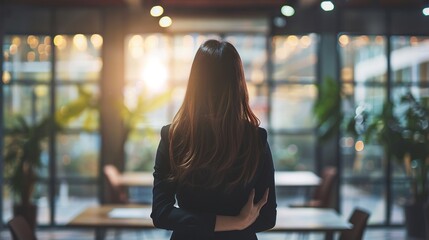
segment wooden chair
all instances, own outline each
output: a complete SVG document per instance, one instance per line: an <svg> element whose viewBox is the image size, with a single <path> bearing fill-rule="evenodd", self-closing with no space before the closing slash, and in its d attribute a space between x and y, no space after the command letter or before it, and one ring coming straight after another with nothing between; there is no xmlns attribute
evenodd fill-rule
<svg viewBox="0 0 429 240"><path fill-rule="evenodd" d="M335 184L336 184L337 175L337 171L335 167L327 167L323 170L321 184L317 186L310 201L306 202L302 204L293 204L289 206L291 207L312 207L325 208L329 208L331 203L331 198Z"/></svg>
<svg viewBox="0 0 429 240"><path fill-rule="evenodd" d="M17 240L35 240L37 239L35 235L30 226L24 217L18 215L18 216L13 217L8 223L9 228L12 236L12 239Z"/></svg>
<svg viewBox="0 0 429 240"><path fill-rule="evenodd" d="M121 186L119 181L120 177L120 174L116 167L112 165L105 165L103 169L103 172L107 180L108 186L109 187L106 201L107 203L116 204L125 204L129 202L128 200L128 196L127 189L123 186Z"/></svg>
<svg viewBox="0 0 429 240"><path fill-rule="evenodd" d="M364 231L365 231L370 214L367 212L361 209L355 209L349 219L349 222L353 224L353 228L349 230L343 231L340 235L340 236L339 240L362 240L363 238Z"/></svg>

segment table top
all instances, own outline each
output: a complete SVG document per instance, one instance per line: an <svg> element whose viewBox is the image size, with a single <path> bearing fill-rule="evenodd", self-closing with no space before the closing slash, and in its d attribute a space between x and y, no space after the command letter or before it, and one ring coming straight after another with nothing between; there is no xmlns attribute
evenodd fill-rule
<svg viewBox="0 0 429 240"><path fill-rule="evenodd" d="M67 225L68 226L76 227L95 228L99 227L106 228L155 228L150 217L151 206L147 205L136 205L132 204L120 205L109 204L109 205L94 206L86 208L86 209L72 219ZM110 217L109 214L115 209L125 209L139 211L144 211L141 217Z"/></svg>
<svg viewBox="0 0 429 240"><path fill-rule="evenodd" d="M317 175L310 171L275 171L275 182L276 186L283 187L307 187L316 186L320 184L321 180ZM120 184L124 186L144 186L149 187L153 186L153 176L151 172L124 172L121 176L119 180Z"/></svg>
<svg viewBox="0 0 429 240"><path fill-rule="evenodd" d="M277 217L276 226L270 231L283 231L310 232L308 231L317 232L340 231L344 230L351 229L352 225L343 217L337 213L334 209L312 208L277 208Z"/></svg>
<svg viewBox="0 0 429 240"><path fill-rule="evenodd" d="M70 221L67 226L75 227L96 228L154 228L150 215L151 207L147 205L104 205L100 206L89 207ZM339 231L349 229L353 226L349 223L333 209L301 208L278 208L277 220L277 224L271 231L293 232L310 231L318 232ZM109 216L113 210L123 211L124 209L132 212L127 211L114 217ZM134 216L129 217L125 214L130 214Z"/></svg>

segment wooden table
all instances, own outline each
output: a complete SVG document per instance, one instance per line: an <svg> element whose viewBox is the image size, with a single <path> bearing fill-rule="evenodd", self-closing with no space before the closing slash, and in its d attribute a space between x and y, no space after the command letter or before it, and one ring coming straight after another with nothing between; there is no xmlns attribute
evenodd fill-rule
<svg viewBox="0 0 429 240"><path fill-rule="evenodd" d="M135 228L142 229L150 229L155 228L149 215L150 211L150 206L144 205L104 205L100 206L89 207L70 221L67 226L71 227L90 228L96 229L96 240L105 238L103 233L106 228L124 228L131 229ZM326 238L331 239L334 232L342 231L353 227L348 222L333 209L299 208L278 208L277 221L276 226L269 231L282 232L322 232L326 233ZM124 218L113 218L108 215L113 209L124 208L139 210L146 210L147 214L142 214L141 217Z"/></svg>
<svg viewBox="0 0 429 240"><path fill-rule="evenodd" d="M281 187L311 187L319 185L321 180L317 175L310 171L275 171L275 182L276 186ZM119 181L121 185L125 186L134 187L153 187L153 176L151 172L124 172L121 176Z"/></svg>

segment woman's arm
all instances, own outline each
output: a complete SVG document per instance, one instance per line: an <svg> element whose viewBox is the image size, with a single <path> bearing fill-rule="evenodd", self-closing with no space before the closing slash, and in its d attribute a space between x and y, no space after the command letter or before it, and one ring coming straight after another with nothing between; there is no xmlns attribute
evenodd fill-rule
<svg viewBox="0 0 429 240"><path fill-rule="evenodd" d="M153 201L151 217L155 226L159 228L170 230L179 230L182 232L188 232L202 237L209 240L215 231L222 231L243 230L251 225L260 218L260 214L270 195L267 191L258 203L254 204L255 190L250 194L248 201L238 216L224 216L211 214L191 212L180 208L174 207L175 203L175 198L176 188L174 184L167 179L170 172L169 162L168 127L163 127L161 131L161 140L158 148L155 162L154 173Z"/></svg>
<svg viewBox="0 0 429 240"><path fill-rule="evenodd" d="M263 133L265 134L265 148L262 155L262 159L263 163L262 170L261 174L257 181L255 186L256 194L257 198L262 195L267 188L269 189L268 198L266 203L261 209L258 217L254 223L250 227L256 232L265 231L274 227L276 222L276 217L277 213L276 209L277 205L276 202L276 198L274 176L274 167L270 148L268 143L266 139L266 132L264 129Z"/></svg>
<svg viewBox="0 0 429 240"><path fill-rule="evenodd" d="M256 221L259 215L261 208L266 204L268 197L269 189L267 189L263 197L259 202L255 204L254 201L255 194L255 190L253 189L250 194L247 203L243 207L240 212L239 216L221 216L217 215L216 220L215 231L225 231L238 230L242 230L246 228Z"/></svg>

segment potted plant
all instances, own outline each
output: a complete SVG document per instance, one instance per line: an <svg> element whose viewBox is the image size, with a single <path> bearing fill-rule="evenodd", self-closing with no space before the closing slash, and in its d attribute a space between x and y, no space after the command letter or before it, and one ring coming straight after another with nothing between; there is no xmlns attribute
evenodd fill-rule
<svg viewBox="0 0 429 240"><path fill-rule="evenodd" d="M427 99L422 99L418 102L411 93L406 93L401 99L397 106L390 102L386 102L381 113L376 115L370 116L363 111L360 116L356 116L353 123L348 126L355 126L355 133L362 134L365 142L375 141L383 146L386 153L400 164L404 166L404 170L410 178L411 182L411 194L412 198L408 200L404 207L407 232L410 237L417 237L422 238L425 236L424 217L423 207L426 203L428 199L427 176L429 167L429 111Z"/></svg>
<svg viewBox="0 0 429 240"><path fill-rule="evenodd" d="M34 187L38 177L38 171L42 164L41 160L42 146L42 142L47 139L53 129L60 129L73 119L81 114L84 110L92 105L92 95L85 92L83 89L79 88L79 97L75 100L64 106L52 116L46 116L41 120L33 125L29 124L22 116L15 116L9 125L10 132L7 136L8 140L5 145L5 153L4 157L5 167L5 176L14 198L14 205L13 209L14 215L23 215L34 230L36 223L37 210L36 206L32 201L34 191Z"/></svg>
<svg viewBox="0 0 429 240"><path fill-rule="evenodd" d="M139 124L145 123L148 121L147 117L148 113L152 112L157 110L164 105L170 100L171 96L171 91L166 91L162 93L156 94L152 96L148 92L144 91L137 97L134 107L128 106L124 103L120 103L119 111L122 118L124 129L121 136L120 140L121 146L119 150L117 159L123 159L127 142L132 137L138 138L139 136L138 132ZM146 162L141 162L142 166L139 166L145 168L145 164L147 165L146 168L153 166L153 163L145 161ZM154 133L151 128L146 128L146 133L151 134L154 136L158 136L158 133Z"/></svg>

